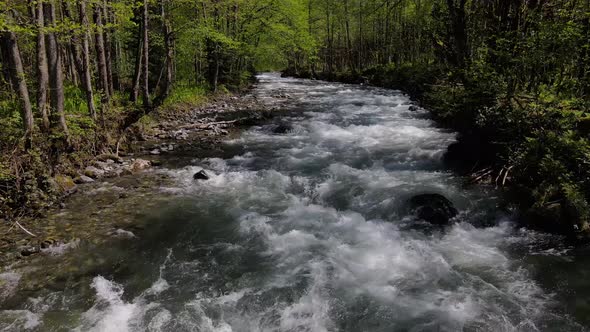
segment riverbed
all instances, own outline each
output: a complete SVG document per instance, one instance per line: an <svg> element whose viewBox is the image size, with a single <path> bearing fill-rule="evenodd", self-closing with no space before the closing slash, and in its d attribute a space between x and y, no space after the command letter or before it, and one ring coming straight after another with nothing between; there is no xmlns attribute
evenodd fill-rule
<svg viewBox="0 0 590 332"><path fill-rule="evenodd" d="M456 140L456 134L436 126L425 110L415 107L407 96L398 91L352 85L280 77L276 74L262 74L252 93L263 103L286 110L285 115L224 140L220 157L183 155L137 178L132 202L117 204L121 189L116 180L76 195L87 205L93 204L96 191L112 193L114 201L90 215L75 205L60 217L71 222L101 222L105 217L120 220L120 228L108 234L113 240L94 244L88 240L50 250L28 266L2 271L0 329L8 331L476 331L585 331L590 324L590 262L586 251L568 246L561 237L519 228L503 205L496 188L467 185L465 179L447 170L441 161L446 148ZM459 212L452 225L438 228L403 213L403 206L412 195L436 193L450 199ZM192 176L203 169L211 179L197 182Z"/></svg>

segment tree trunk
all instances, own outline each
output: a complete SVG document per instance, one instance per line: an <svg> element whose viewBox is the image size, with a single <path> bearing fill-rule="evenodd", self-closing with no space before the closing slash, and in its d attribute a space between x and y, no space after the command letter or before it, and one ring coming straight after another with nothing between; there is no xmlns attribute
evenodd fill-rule
<svg viewBox="0 0 590 332"><path fill-rule="evenodd" d="M447 4L451 21L451 28L455 45L454 64L461 68L464 67L467 56L467 31L466 26L467 22L465 8L466 0L459 0L459 4L455 5L455 0L447 0Z"/></svg>
<svg viewBox="0 0 590 332"><path fill-rule="evenodd" d="M103 104L107 104L110 100L110 95L108 78L106 57L104 41L103 34L102 11L99 4L97 2L94 6L94 20L97 27L97 31L95 33L95 45L97 56L98 72L99 80L100 84L99 85L102 92L103 100Z"/></svg>
<svg viewBox="0 0 590 332"><path fill-rule="evenodd" d="M51 92L51 100L52 116L56 117L60 128L64 136L67 145L69 146L70 140L68 128L65 116L64 105L64 89L63 82L62 61L57 39L55 32L48 33L48 47L49 73L49 84ZM45 13L48 24L54 26L56 21L55 17L55 5L54 1L49 1L47 9L49 9Z"/></svg>
<svg viewBox="0 0 590 332"><path fill-rule="evenodd" d="M82 62L78 48L79 43L80 44L77 33L72 29L68 32L72 35L70 41L67 45L68 65L68 69L69 75L73 82L75 86L78 86L78 78L77 74L81 76L82 70ZM68 2L62 0L62 7L64 16L72 22L76 22L70 10Z"/></svg>
<svg viewBox="0 0 590 332"><path fill-rule="evenodd" d="M166 71L164 85L160 99L164 99L170 94L172 86L173 80L173 65L174 57L173 36L173 32L171 28L171 24L166 12L165 8L166 0L162 0L161 7L161 14L163 25L164 36L166 55L165 64L166 62Z"/></svg>
<svg viewBox="0 0 590 332"><path fill-rule="evenodd" d="M83 31L82 38L82 68L81 72L83 89L85 89L87 106L91 117L95 122L97 118L96 109L94 102L93 90L91 77L90 62L89 39L89 23L86 11L86 0L80 0L78 3L79 16Z"/></svg>
<svg viewBox="0 0 590 332"><path fill-rule="evenodd" d="M114 93L114 87L112 69L112 42L111 37L110 28L103 28L103 38L105 45L104 44L105 52L105 58L107 75L107 79L109 95L112 96ZM103 26L109 24L109 13L107 0L103 0Z"/></svg>
<svg viewBox="0 0 590 332"><path fill-rule="evenodd" d="M132 91L130 96L130 100L134 103L138 102L137 101L139 96L141 75L142 71L143 55L143 42L140 37L138 42L138 46L135 67L135 73L133 79Z"/></svg>
<svg viewBox="0 0 590 332"><path fill-rule="evenodd" d="M149 15L149 11L148 0L144 0L143 13L143 100L144 108L149 109L151 105L150 99L149 88L149 42L148 31Z"/></svg>
<svg viewBox="0 0 590 332"><path fill-rule="evenodd" d="M49 77L45 39L45 33L43 32L44 24L44 14L43 5L41 1L36 2L36 21L38 29L36 50L37 64L37 78L38 82L37 99L37 107L42 119L41 129L45 132L49 132L50 126L47 103L48 85Z"/></svg>
<svg viewBox="0 0 590 332"><path fill-rule="evenodd" d="M17 91L21 100L22 106L21 115L22 117L25 141L25 148L29 149L32 145L33 125L34 127L32 108L27 85L20 52L17 41L17 38L14 32L8 31L3 33L4 43L9 55L11 79L15 88Z"/></svg>

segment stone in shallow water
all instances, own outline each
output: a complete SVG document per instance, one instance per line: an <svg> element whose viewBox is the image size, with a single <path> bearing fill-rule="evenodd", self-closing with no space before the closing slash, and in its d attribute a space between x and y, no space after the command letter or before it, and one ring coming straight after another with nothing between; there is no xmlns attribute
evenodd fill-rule
<svg viewBox="0 0 590 332"><path fill-rule="evenodd" d="M90 177L89 177L85 175L82 175L74 179L74 182L77 184L82 184L95 182L95 180Z"/></svg>
<svg viewBox="0 0 590 332"><path fill-rule="evenodd" d="M94 166L87 166L84 171L84 175L85 175L94 179L99 178L105 175L105 171Z"/></svg>
<svg viewBox="0 0 590 332"><path fill-rule="evenodd" d="M131 171L135 173L135 172L139 172L149 168L153 165L152 164L150 161L141 159L138 159L134 160L130 167Z"/></svg>
<svg viewBox="0 0 590 332"><path fill-rule="evenodd" d="M208 180L210 178L209 176L205 170L202 170L194 174L193 179L196 180Z"/></svg>
<svg viewBox="0 0 590 332"><path fill-rule="evenodd" d="M278 134L284 134L292 130L292 126L288 124L279 124L275 129L274 127L273 133Z"/></svg>
<svg viewBox="0 0 590 332"><path fill-rule="evenodd" d="M408 206L409 212L418 218L426 221L432 224L439 225L446 225L450 223L450 220L456 216L458 212L451 202L446 198L439 194L420 194L422 195L417 195L408 200Z"/></svg>

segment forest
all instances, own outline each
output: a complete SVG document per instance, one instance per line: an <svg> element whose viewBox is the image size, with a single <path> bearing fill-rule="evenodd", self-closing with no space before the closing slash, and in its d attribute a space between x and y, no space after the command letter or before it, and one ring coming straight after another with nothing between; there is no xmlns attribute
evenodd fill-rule
<svg viewBox="0 0 590 332"><path fill-rule="evenodd" d="M448 149L447 161L474 181L507 188L515 205L538 226L560 232L590 232L590 119L588 112L590 85L590 0L340 0L4 0L0 2L0 62L0 209L9 217L18 207L41 208L52 202L52 178L83 166L93 155L116 153L127 131L144 116L161 107L199 102L204 96L239 91L252 83L256 72L281 70L285 75L371 85L402 90L420 102L440 124L460 133L459 142Z"/></svg>

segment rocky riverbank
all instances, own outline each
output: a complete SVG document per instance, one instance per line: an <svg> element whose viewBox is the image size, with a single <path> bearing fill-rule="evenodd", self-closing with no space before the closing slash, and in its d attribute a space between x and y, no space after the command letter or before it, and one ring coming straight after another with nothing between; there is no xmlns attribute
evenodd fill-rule
<svg viewBox="0 0 590 332"><path fill-rule="evenodd" d="M53 178L63 194L63 200L53 208L43 211L39 218L24 217L0 223L0 264L7 266L33 260L40 260L84 244L97 244L106 241L134 238L136 233L147 225L138 225L132 215L142 213L167 195L157 190L170 181L169 175L159 170L163 167L172 168L184 166L193 158L223 157L224 152L220 147L221 141L234 136L242 128L266 121L280 112L280 106L270 108L262 104L255 95L248 94L240 96L234 95L219 97L202 106L188 109L166 109L158 111L147 120L132 127L116 153L99 155L73 176L59 175Z"/></svg>

